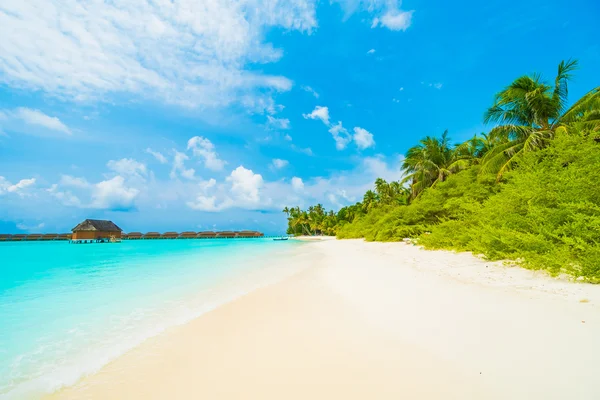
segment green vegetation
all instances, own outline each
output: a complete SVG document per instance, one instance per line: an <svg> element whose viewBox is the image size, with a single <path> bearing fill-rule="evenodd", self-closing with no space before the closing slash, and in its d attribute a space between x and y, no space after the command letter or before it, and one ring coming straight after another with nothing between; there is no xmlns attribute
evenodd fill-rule
<svg viewBox="0 0 600 400"><path fill-rule="evenodd" d="M306 212L296 208L289 212L289 234L335 234L340 238L361 238L378 241L396 241L412 237L427 248L471 251L492 260L506 259L516 261L526 268L546 270L552 274L566 273L591 282L600 283L600 87L593 89L567 109L568 80L577 62L561 62L553 85L546 85L538 75L520 77L495 96L495 103L485 112L484 121L498 123L489 133L476 136L453 147L446 131L439 137L426 137L408 151L403 165L404 181L388 183L378 178L374 191L368 191L361 202L343 208L336 213L324 211L322 206L312 207Z"/></svg>

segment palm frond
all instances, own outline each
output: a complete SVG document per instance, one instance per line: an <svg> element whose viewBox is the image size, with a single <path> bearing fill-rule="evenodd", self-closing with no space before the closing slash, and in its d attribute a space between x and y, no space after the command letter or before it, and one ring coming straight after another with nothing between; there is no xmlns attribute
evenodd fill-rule
<svg viewBox="0 0 600 400"><path fill-rule="evenodd" d="M600 85L587 93L583 96L577 101L566 111L564 113L557 122L564 124L572 123L580 119L587 112L600 109Z"/></svg>
<svg viewBox="0 0 600 400"><path fill-rule="evenodd" d="M566 61L559 62L557 75L555 79L555 85L552 99L557 103L559 112L562 113L567 102L568 92L568 82L572 77L571 73L577 69L578 65L578 60L570 59Z"/></svg>

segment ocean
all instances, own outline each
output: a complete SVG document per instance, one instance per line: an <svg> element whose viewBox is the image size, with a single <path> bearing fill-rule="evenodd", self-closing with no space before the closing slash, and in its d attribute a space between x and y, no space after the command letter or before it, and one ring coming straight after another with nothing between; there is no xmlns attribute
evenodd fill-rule
<svg viewBox="0 0 600 400"><path fill-rule="evenodd" d="M113 359L145 340L172 326L184 323L224 303L255 289L294 273L294 266L284 261L296 254L295 249L303 244L293 241L274 241L267 239L222 239L218 240L149 240L127 241L116 244L70 244L66 242L0 242L0 399L36 399L63 386L73 384L83 376L94 372Z"/></svg>

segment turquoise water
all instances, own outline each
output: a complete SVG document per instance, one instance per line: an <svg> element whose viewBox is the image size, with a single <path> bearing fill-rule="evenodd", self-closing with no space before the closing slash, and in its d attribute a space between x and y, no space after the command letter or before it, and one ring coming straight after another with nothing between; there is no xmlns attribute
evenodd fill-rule
<svg viewBox="0 0 600 400"><path fill-rule="evenodd" d="M290 272L285 265L274 265L265 260L280 260L298 244L292 241L280 242L264 239L246 240L172 240L128 241L118 244L98 244L76 245L65 242L30 242L0 243L0 398L35 398L77 381L81 376L96 371L103 365L147 338L156 335L170 326L183 323L223 303Z"/></svg>

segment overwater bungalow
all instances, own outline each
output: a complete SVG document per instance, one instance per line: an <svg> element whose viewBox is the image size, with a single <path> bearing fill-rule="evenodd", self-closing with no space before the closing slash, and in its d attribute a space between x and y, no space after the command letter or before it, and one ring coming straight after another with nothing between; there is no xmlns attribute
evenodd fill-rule
<svg viewBox="0 0 600 400"><path fill-rule="evenodd" d="M244 230L246 231L240 231L238 236L243 238L260 237L265 236L261 233L256 231L250 231Z"/></svg>
<svg viewBox="0 0 600 400"><path fill-rule="evenodd" d="M202 231L204 232L200 232L197 234L197 238L205 239L206 238L215 238L217 234L215 232L209 231Z"/></svg>
<svg viewBox="0 0 600 400"><path fill-rule="evenodd" d="M159 239L161 238L161 234L158 232L147 232L147 233L143 235L143 239Z"/></svg>
<svg viewBox="0 0 600 400"><path fill-rule="evenodd" d="M0 241L10 241L12 237L12 235L10 234L0 234Z"/></svg>
<svg viewBox="0 0 600 400"><path fill-rule="evenodd" d="M42 236L42 234L30 234L27 236L27 240L30 241L32 241L41 240Z"/></svg>
<svg viewBox="0 0 600 400"><path fill-rule="evenodd" d="M166 232L161 235L161 238L166 239L175 239L179 237L179 233L175 232Z"/></svg>
<svg viewBox="0 0 600 400"><path fill-rule="evenodd" d="M14 236L13 234L11 240L14 241L21 241L26 240L28 235L24 234L15 234Z"/></svg>
<svg viewBox="0 0 600 400"><path fill-rule="evenodd" d="M58 234L56 233L49 233L47 234L43 234L41 238L41 240L47 241L56 240L58 239Z"/></svg>
<svg viewBox="0 0 600 400"><path fill-rule="evenodd" d="M73 241L90 240L106 240L121 239L122 233L122 229L111 221L105 220L86 219L82 222L72 229L73 234L72 239Z"/></svg>
<svg viewBox="0 0 600 400"><path fill-rule="evenodd" d="M64 234L59 234L57 239L60 240L71 240L72 238L72 234L68 233L62 233Z"/></svg>
<svg viewBox="0 0 600 400"><path fill-rule="evenodd" d="M140 232L131 232L129 233L128 234L128 239L131 240L138 240L142 238L143 236L144 235Z"/></svg>
<svg viewBox="0 0 600 400"><path fill-rule="evenodd" d="M222 232L217 232L216 238L234 238L238 235L234 232L232 231L220 231Z"/></svg>
<svg viewBox="0 0 600 400"><path fill-rule="evenodd" d="M182 232L179 236L179 238L186 239L193 239L197 237L197 232L187 231L186 232Z"/></svg>
<svg viewBox="0 0 600 400"><path fill-rule="evenodd" d="M127 233L122 233L122 237L120 238L125 239L129 239L129 234Z"/></svg>

